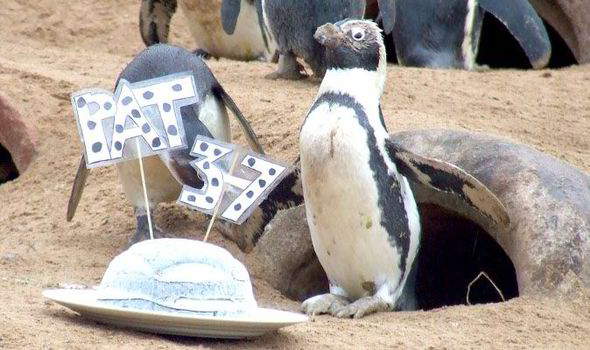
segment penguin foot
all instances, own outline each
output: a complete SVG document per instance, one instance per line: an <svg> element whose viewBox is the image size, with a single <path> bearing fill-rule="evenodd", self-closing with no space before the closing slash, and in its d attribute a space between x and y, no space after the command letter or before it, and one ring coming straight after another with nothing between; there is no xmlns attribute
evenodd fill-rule
<svg viewBox="0 0 590 350"><path fill-rule="evenodd" d="M486 65L474 64L474 68L473 70L477 72L483 72L490 71L491 69L489 65Z"/></svg>
<svg viewBox="0 0 590 350"><path fill-rule="evenodd" d="M200 57L205 60L207 60L214 56L211 55L211 54L206 51L202 49L195 49L193 52L195 55ZM216 56L215 58L217 58Z"/></svg>
<svg viewBox="0 0 590 350"><path fill-rule="evenodd" d="M363 297L348 305L343 307L335 313L331 313L335 316L341 318L348 318L352 317L356 319L361 318L368 314L385 311L389 310L389 306L381 297L375 296L371 296L367 297Z"/></svg>
<svg viewBox="0 0 590 350"><path fill-rule="evenodd" d="M265 76L266 79L275 80L279 79L292 80L299 80L303 79L307 77L307 74L302 73L299 71L294 70L292 71L282 71L278 70L274 72L266 75Z"/></svg>
<svg viewBox="0 0 590 350"><path fill-rule="evenodd" d="M149 228L145 227L138 227L134 235L130 239L128 243L128 247L129 247L136 243L146 240L150 239L150 235ZM153 224L153 239L161 238L172 237L171 235L167 234L159 228Z"/></svg>
<svg viewBox="0 0 590 350"><path fill-rule="evenodd" d="M279 59L278 70L265 76L266 79L276 80L277 79L295 80L299 80L307 77L304 67L298 62L295 56L291 53L287 53L283 54L280 54Z"/></svg>
<svg viewBox="0 0 590 350"><path fill-rule="evenodd" d="M329 313L333 315L342 309L349 305L349 301L344 297L335 294L325 293L327 294L322 294L309 298L302 303L302 309L306 314L311 315L315 315Z"/></svg>

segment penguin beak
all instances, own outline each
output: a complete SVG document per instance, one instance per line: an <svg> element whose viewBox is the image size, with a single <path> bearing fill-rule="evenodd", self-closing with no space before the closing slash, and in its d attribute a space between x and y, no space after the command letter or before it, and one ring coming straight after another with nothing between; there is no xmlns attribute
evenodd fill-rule
<svg viewBox="0 0 590 350"><path fill-rule="evenodd" d="M315 32L314 37L320 44L329 48L333 48L338 46L341 42L344 37L343 33L340 28L330 22L319 27Z"/></svg>

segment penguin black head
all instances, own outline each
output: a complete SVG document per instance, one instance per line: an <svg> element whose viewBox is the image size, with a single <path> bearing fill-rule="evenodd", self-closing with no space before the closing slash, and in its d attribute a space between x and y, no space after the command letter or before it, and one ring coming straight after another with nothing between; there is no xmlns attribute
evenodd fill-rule
<svg viewBox="0 0 590 350"><path fill-rule="evenodd" d="M352 69L357 68L372 71L385 70L386 60L385 48L380 28L373 21L365 20L349 20L347 19L334 24L328 23L321 26L317 29L314 35L315 39L326 48L326 63L328 69Z"/></svg>

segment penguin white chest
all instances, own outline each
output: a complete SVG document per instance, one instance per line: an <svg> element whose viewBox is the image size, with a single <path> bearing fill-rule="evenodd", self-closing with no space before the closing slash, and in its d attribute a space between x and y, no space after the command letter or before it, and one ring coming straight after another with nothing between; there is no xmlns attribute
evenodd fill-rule
<svg viewBox="0 0 590 350"><path fill-rule="evenodd" d="M303 187L308 221L315 251L332 284L341 288L348 297L356 299L367 295L371 295L385 284L389 284L389 289L394 291L400 278L399 264L401 255L388 239L389 235L381 223L382 215L378 204L379 198L377 183L370 165L371 152L379 152L368 146L367 130L360 125L354 110L340 105L323 103L310 112L300 132L300 150Z"/></svg>
<svg viewBox="0 0 590 350"><path fill-rule="evenodd" d="M243 60L252 60L264 57L270 60L276 49L271 42L268 50L265 46L259 22L255 4L245 0L241 0L239 15L234 33L230 35L224 32L221 22L221 1L203 0L181 0L179 4L184 13L191 32L198 46L202 49L215 56Z"/></svg>

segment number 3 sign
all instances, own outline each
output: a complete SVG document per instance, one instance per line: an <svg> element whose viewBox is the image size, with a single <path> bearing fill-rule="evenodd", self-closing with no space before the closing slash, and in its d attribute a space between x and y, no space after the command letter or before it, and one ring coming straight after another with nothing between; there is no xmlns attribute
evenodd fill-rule
<svg viewBox="0 0 590 350"><path fill-rule="evenodd" d="M238 224L242 223L287 173L287 166L265 158L259 154L237 148L235 145L226 143L201 136L197 136L190 154L198 159L190 163L196 170L205 184L202 188L198 189L185 185L178 200L181 204L211 215L219 204L219 216L228 221ZM230 174L231 166L236 161L236 170Z"/></svg>

